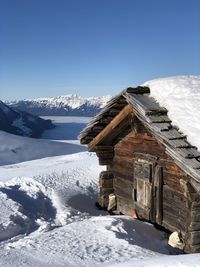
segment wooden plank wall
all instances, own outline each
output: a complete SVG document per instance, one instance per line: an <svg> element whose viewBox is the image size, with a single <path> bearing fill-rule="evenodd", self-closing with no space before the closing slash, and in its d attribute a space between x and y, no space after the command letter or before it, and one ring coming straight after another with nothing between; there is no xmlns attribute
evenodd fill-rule
<svg viewBox="0 0 200 267"><path fill-rule="evenodd" d="M183 172L180 169L172 160L164 160L160 163L163 167L163 220L162 225L168 229L172 231L180 231L184 236L187 231L188 224L189 220L189 204L185 189L181 184L181 181L187 181L188 179L187 175Z"/></svg>
<svg viewBox="0 0 200 267"><path fill-rule="evenodd" d="M200 195L193 187L189 185L187 188L188 189L187 193L189 201L189 218L188 231L185 238L187 241L185 247L185 251L191 253L200 252Z"/></svg>
<svg viewBox="0 0 200 267"><path fill-rule="evenodd" d="M126 215L133 215L135 209L133 192L134 190L134 153L143 154L147 154L159 158L157 164L161 167L162 173L162 179L163 183L162 188L162 214L159 215L159 223L167 229L171 231L176 231L181 232L182 238L185 245L185 252L200 252L200 194L196 192L189 182L191 178L187 175L177 166L172 158L165 153L165 147L154 138L137 118L134 115L131 120L131 132L124 137L123 132L117 137L119 141L117 143L103 144L96 148L97 155L99 156L100 164L108 166L109 172L103 172L100 176L100 187L99 202L102 207L106 208L108 204L108 195L113 192L117 195L117 210ZM140 214L144 214L145 219L145 211L141 211Z"/></svg>
<svg viewBox="0 0 200 267"><path fill-rule="evenodd" d="M151 136L144 132L144 127L137 122L137 131L140 130L140 134L133 128L132 132L125 137L119 142L115 146L114 151L114 155L113 164L111 168L114 174L114 180L113 184L114 186L114 190L117 196L117 203L119 211L127 215L131 215L134 208L134 204L132 195L134 178L133 177L133 168L134 152L151 154L157 156L159 153L162 157L165 155L164 151L163 146L158 144L154 137Z"/></svg>
<svg viewBox="0 0 200 267"><path fill-rule="evenodd" d="M186 195L185 190L180 184L180 180L188 181L188 178L165 152L164 146L158 143L156 139L150 135L139 120L136 117L133 121L133 130L125 137L114 146L114 157L111 169L114 175L114 179L113 183L114 191L117 196L117 207L120 212L127 215L131 215L134 208L134 203L132 194L134 185L133 168L134 152L148 154L158 157L162 159L159 163L163 171L163 216L161 220L162 225L171 231L181 231L184 239L186 234L189 221L188 199Z"/></svg>

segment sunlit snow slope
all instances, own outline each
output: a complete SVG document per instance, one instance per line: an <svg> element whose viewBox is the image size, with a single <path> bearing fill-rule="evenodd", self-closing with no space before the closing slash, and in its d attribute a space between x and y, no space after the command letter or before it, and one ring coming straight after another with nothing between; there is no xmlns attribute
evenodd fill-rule
<svg viewBox="0 0 200 267"><path fill-rule="evenodd" d="M101 266L131 259L139 260L171 253L171 249L167 244L166 234L155 229L152 225L137 221L124 216L110 216L104 211L98 210L95 204L98 197L98 178L100 171L105 168L98 165L96 154L87 152L75 153L86 148L78 144L76 140L62 140L68 126L76 132L80 125L84 124L87 119L83 118L69 118L66 122L59 118L56 132L52 129L52 135L49 133L44 137L54 139L54 133L59 141L39 140L10 135L2 132L1 139L1 150L4 147L0 161L13 162L16 158L20 161L28 160L17 164L0 166L0 266L9 267L27 266L32 267L54 267ZM67 155L55 156L56 150L61 153L65 150ZM70 137L77 135L70 133ZM39 159L33 160L36 155Z"/></svg>
<svg viewBox="0 0 200 267"><path fill-rule="evenodd" d="M42 159L10 165L0 167L0 216L0 262L0 266L9 267L27 266L32 267L39 267L43 266L54 267L102 266L131 259L138 261L149 258L170 254L172 250L167 244L166 233L157 230L150 224L134 220L125 216L110 216L105 212L97 209L95 205L98 189L98 175L103 168L99 166L95 154L86 152L69 155Z"/></svg>

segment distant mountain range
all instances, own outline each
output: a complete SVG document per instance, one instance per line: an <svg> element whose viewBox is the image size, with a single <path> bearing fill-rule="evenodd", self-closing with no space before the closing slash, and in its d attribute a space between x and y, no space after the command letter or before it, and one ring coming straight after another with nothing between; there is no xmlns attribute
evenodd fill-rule
<svg viewBox="0 0 200 267"><path fill-rule="evenodd" d="M51 121L52 120L45 120L33 115L23 111L20 111L9 106L0 101L0 130L2 130L13 134L32 137L39 137L42 133L44 130L53 128L54 126Z"/></svg>
<svg viewBox="0 0 200 267"><path fill-rule="evenodd" d="M6 102L6 104L13 108L17 108L19 110L31 113L38 116L93 116L99 112L103 108L107 102L111 97L111 96L94 97L86 98L81 97L76 95L68 95L64 96L60 96L51 98L44 98L25 100Z"/></svg>

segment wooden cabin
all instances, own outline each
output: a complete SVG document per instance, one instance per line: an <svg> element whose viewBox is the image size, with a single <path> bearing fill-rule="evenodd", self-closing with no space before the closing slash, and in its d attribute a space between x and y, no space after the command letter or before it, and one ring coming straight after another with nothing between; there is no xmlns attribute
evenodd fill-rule
<svg viewBox="0 0 200 267"><path fill-rule="evenodd" d="M107 208L109 204L109 195L113 193L116 198L116 210L123 214L132 216L136 215L139 218L161 226L172 232L176 231L180 234L185 252L200 252L200 154L196 147L189 143L186 136L177 129L172 123L167 114L168 112L165 107L161 107L150 95L150 89L147 87L137 87L135 88L128 88L108 102L104 109L89 123L79 136L82 144L87 144L89 151L96 152L99 159L99 164L107 166L106 171L100 172L99 183L99 205L103 208Z"/></svg>

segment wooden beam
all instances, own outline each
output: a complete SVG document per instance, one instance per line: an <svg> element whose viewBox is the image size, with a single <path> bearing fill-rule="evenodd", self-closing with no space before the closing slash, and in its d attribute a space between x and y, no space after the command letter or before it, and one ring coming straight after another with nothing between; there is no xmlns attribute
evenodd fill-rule
<svg viewBox="0 0 200 267"><path fill-rule="evenodd" d="M119 113L104 129L89 143L88 147L89 151L94 151L94 147L101 142L106 139L110 132L112 132L120 123L124 121L124 120L132 111L133 110L131 106L130 105L126 105Z"/></svg>
<svg viewBox="0 0 200 267"><path fill-rule="evenodd" d="M145 86L139 86L135 88L129 87L124 90L128 93L141 94L150 94L150 90L149 87Z"/></svg>

